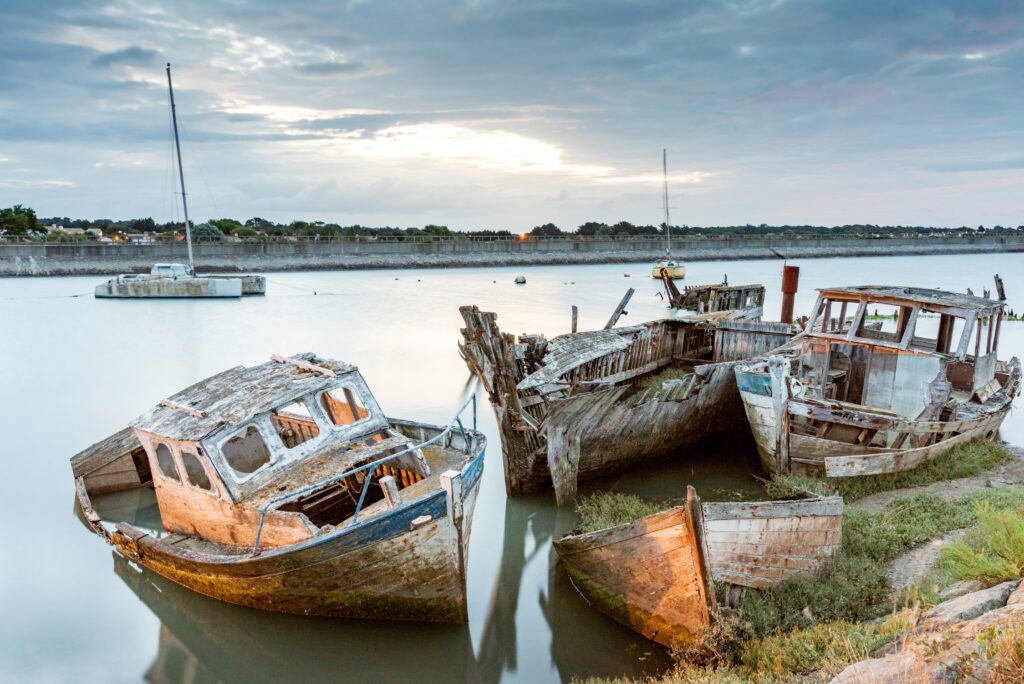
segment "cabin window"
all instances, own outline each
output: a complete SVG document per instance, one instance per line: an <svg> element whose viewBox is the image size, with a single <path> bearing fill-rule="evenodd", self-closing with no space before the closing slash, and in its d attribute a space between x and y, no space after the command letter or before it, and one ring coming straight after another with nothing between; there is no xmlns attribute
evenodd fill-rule
<svg viewBox="0 0 1024 684"><path fill-rule="evenodd" d="M865 314L855 336L859 338L894 343L900 342L908 324L912 308L904 306L867 302Z"/></svg>
<svg viewBox="0 0 1024 684"><path fill-rule="evenodd" d="M255 426L249 425L244 432L236 434L226 441L222 447L221 451L229 465L238 473L249 474L254 472L270 461L270 452L259 430Z"/></svg>
<svg viewBox="0 0 1024 684"><path fill-rule="evenodd" d="M180 481L180 477L170 449L166 445L161 443L156 447L156 454L159 468L165 476L176 481Z"/></svg>
<svg viewBox="0 0 1024 684"><path fill-rule="evenodd" d="M208 491L212 490L212 484L207 474L205 469L196 454L183 450L180 454L182 463L187 480L192 485Z"/></svg>
<svg viewBox="0 0 1024 684"><path fill-rule="evenodd" d="M291 449L319 435L319 430L305 403L301 400L274 410L272 414L272 421L284 447Z"/></svg>
<svg viewBox="0 0 1024 684"><path fill-rule="evenodd" d="M366 418L369 414L361 400L357 391L347 386L345 387L338 387L324 392L321 396L321 403L334 424L338 426L345 426Z"/></svg>

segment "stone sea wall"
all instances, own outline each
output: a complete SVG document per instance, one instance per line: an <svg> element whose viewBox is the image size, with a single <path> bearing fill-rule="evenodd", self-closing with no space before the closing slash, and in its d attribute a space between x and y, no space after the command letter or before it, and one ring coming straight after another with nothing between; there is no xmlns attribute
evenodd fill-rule
<svg viewBox="0 0 1024 684"><path fill-rule="evenodd" d="M213 243L194 245L195 262L198 272L260 272L294 270L317 270L613 263L652 261L665 253L663 242L646 239L533 239L497 241L446 240L433 242L350 240L327 242ZM961 237L798 239L680 238L673 241L673 255L683 261L835 257L1024 252L1024 233L984 234ZM63 243L49 244L0 244L0 276L98 275L148 272L152 263L188 261L184 243L140 245L136 244Z"/></svg>

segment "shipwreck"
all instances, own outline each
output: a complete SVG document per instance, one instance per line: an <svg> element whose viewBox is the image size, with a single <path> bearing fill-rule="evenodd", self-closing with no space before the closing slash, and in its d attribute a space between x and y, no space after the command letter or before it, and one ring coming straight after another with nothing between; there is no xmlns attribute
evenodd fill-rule
<svg viewBox="0 0 1024 684"><path fill-rule="evenodd" d="M521 335L518 340L498 329L495 314L468 306L459 308L465 324L459 349L470 370L480 377L495 411L501 437L507 494L514 497L553 486L559 506L573 500L579 480L621 470L642 461L679 454L702 443L733 434L745 423L735 382L734 366L788 343L793 338L790 325L744 320L748 310L719 311L687 318L668 318L626 327L607 329L565 334L547 340L543 335Z"/></svg>
<svg viewBox="0 0 1024 684"><path fill-rule="evenodd" d="M761 589L792 578L814 576L826 569L841 546L843 501L838 495L774 501L701 503L693 487L687 487L687 503L628 523L588 533L569 534L552 544L575 587L596 610L652 640L669 647L694 640L711 625L717 606L713 582L725 582L727 595L750 588Z"/></svg>
<svg viewBox="0 0 1024 684"><path fill-rule="evenodd" d="M771 473L803 472L834 477L870 475L910 470L968 440L994 436L1020 391L1021 369L1019 359L996 360L1004 305L1001 282L997 279L1000 300L928 289L869 286L821 289L798 348L735 368L739 390L763 466Z"/></svg>
<svg viewBox="0 0 1024 684"><path fill-rule="evenodd" d="M161 402L121 431L71 458L78 503L86 523L126 558L190 589L221 600L270 611L350 617L453 622L467 621L465 568L470 526L482 470L486 438L459 418L472 397L447 427L386 418L356 367L307 353L250 367L236 367L202 381ZM153 493L159 510L160 526L146 530L123 520L103 520L92 498L137 488Z"/></svg>

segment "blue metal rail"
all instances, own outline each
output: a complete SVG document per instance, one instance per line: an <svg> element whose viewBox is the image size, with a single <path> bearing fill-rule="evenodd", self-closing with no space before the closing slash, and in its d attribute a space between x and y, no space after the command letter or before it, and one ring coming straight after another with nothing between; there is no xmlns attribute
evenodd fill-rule
<svg viewBox="0 0 1024 684"><path fill-rule="evenodd" d="M453 419L444 430L434 437L427 441L350 470L339 475L275 498L266 503L261 509L261 517L253 549L252 556L259 555L259 543L267 512L272 505L279 502L339 481L354 474L369 470L369 474L364 481L361 492L354 515L350 524L356 524L374 473L378 467L388 461L434 443L446 436L457 424L459 428L466 446L466 452L470 453L471 445L461 420L461 414L472 403L473 425L473 432L477 427L476 395L475 391L458 411Z"/></svg>

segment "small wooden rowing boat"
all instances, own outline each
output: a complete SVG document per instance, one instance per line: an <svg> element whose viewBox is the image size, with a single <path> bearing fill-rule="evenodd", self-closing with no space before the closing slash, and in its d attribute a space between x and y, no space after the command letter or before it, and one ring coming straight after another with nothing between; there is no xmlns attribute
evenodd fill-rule
<svg viewBox="0 0 1024 684"><path fill-rule="evenodd" d="M266 610L304 614L454 622L466 622L465 562L472 514L479 485L486 439L480 432L464 428L458 415L447 428L385 418L356 367L306 354L249 367L237 367L204 380L161 402L125 429L71 458L78 500L87 523L123 555L180 584L211 597ZM128 522L102 519L92 498L137 487L153 488L160 511L160 529L144 529Z"/></svg>
<svg viewBox="0 0 1024 684"><path fill-rule="evenodd" d="M763 466L771 473L804 472L835 477L870 475L910 470L971 439L993 437L1020 391L1021 369L1018 358L999 362L997 355L1004 301L942 291L913 288L865 286L822 289L805 330L800 348L736 367L737 383Z"/></svg>
<svg viewBox="0 0 1024 684"><path fill-rule="evenodd" d="M687 503L626 524L583 534L568 535L552 543L574 585L594 608L648 638L669 647L693 640L709 627L716 605L712 579L736 587L763 588L794 577L811 576L827 568L841 544L843 500L840 496L814 497L798 500L701 504L693 487L688 487Z"/></svg>
<svg viewBox="0 0 1024 684"><path fill-rule="evenodd" d="M791 341L790 325L744 320L747 310L716 312L688 318L663 319L627 327L566 334L548 340L542 335L521 335L518 341L498 329L495 313L482 312L476 306L459 308L465 323L460 351L470 369L480 377L495 411L501 436L507 494L517 497L552 485L559 505L573 501L579 480L624 469L635 463L670 455L680 457L699 444L736 434L745 424L732 367Z"/></svg>

